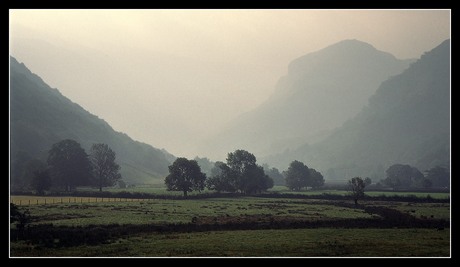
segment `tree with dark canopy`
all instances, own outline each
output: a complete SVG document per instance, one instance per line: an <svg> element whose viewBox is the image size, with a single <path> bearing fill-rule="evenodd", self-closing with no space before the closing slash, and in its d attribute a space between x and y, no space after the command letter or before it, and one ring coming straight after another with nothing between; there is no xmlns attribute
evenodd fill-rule
<svg viewBox="0 0 460 267"><path fill-rule="evenodd" d="M79 143L74 140L66 139L52 145L52 147L49 151L48 159L47 161L50 168L51 174L55 181L55 184L63 186L66 191L72 191L76 186L89 185L91 180L92 172L91 164L86 153Z"/></svg>
<svg viewBox="0 0 460 267"><path fill-rule="evenodd" d="M16 189L23 190L32 189L36 189L34 186L35 173L38 171L43 171L47 169L46 163L37 158L32 158L22 157L23 162L20 163L21 168L13 170L13 165L11 168L11 186L13 190ZM13 172L19 172L14 174L13 175ZM20 157L16 159L21 159ZM19 163L14 163L17 164Z"/></svg>
<svg viewBox="0 0 460 267"><path fill-rule="evenodd" d="M228 165L220 161L216 161L214 166L211 170L211 176L207 179L206 183L208 190L215 190L218 192L236 192L237 188L234 180L232 180L231 170Z"/></svg>
<svg viewBox="0 0 460 267"><path fill-rule="evenodd" d="M120 167L115 161L116 157L116 153L106 144L99 143L97 144L93 144L90 151L90 159L92 164L93 170L93 176L95 179L95 184L99 187L99 191L102 191L102 188L108 186L112 186L119 180L121 180L121 174L119 173Z"/></svg>
<svg viewBox="0 0 460 267"><path fill-rule="evenodd" d="M310 171L308 167L303 163L299 161L295 160L293 161L292 161L288 169L285 173L286 185L290 190L296 191L300 191L302 188L307 186L309 182L310 178Z"/></svg>
<svg viewBox="0 0 460 267"><path fill-rule="evenodd" d="M37 170L36 172L35 170L31 183L32 188L35 189L38 195L44 195L44 191L49 189L51 186L51 179L49 174L47 170Z"/></svg>
<svg viewBox="0 0 460 267"><path fill-rule="evenodd" d="M394 164L389 167L386 171L387 177L384 181L387 185L391 187L396 189L401 188L405 188L416 187L420 184L424 177L422 173L416 168L409 165L398 164Z"/></svg>
<svg viewBox="0 0 460 267"><path fill-rule="evenodd" d="M185 197L187 196L187 192L191 192L194 190L202 191L204 188L206 178L205 174L201 172L200 166L198 165L197 161L193 160L189 160L185 158L177 158L169 167L169 175L165 178L165 182L168 191L182 191Z"/></svg>
<svg viewBox="0 0 460 267"><path fill-rule="evenodd" d="M431 181L432 186L437 187L450 187L450 177L449 170L446 168L440 166L436 166L436 167L430 169L426 171L426 178L430 181Z"/></svg>
<svg viewBox="0 0 460 267"><path fill-rule="evenodd" d="M266 175L262 167L256 164L256 157L251 153L245 150L235 150L234 152L228 153L227 161L227 165L230 170L229 176L231 184L235 185L238 190L246 194L259 193L273 187L273 179L272 179Z"/></svg>
<svg viewBox="0 0 460 267"><path fill-rule="evenodd" d="M366 186L366 185L363 179L359 177L355 177L348 181L348 184L350 192L350 193L354 201L355 205L358 205L358 200L364 197L364 189Z"/></svg>
<svg viewBox="0 0 460 267"><path fill-rule="evenodd" d="M323 186L324 184L324 179L323 175L319 172L312 168L309 168L310 176L310 180L307 186L311 186L314 189L316 189Z"/></svg>

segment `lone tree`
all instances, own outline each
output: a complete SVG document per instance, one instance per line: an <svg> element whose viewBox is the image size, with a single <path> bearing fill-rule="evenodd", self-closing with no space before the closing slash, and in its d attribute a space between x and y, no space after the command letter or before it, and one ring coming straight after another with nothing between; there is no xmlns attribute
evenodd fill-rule
<svg viewBox="0 0 460 267"><path fill-rule="evenodd" d="M115 161L116 157L116 153L106 144L99 143L97 144L93 144L90 151L90 159L92 164L93 170L93 175L95 179L95 184L99 187L99 191L102 191L102 187L111 186L115 185L116 181L121 180L121 174L119 173L120 167Z"/></svg>
<svg viewBox="0 0 460 267"><path fill-rule="evenodd" d="M355 177L348 181L348 183L350 192L353 199L355 203L355 205L358 205L358 200L363 197L364 197L364 189L366 185L363 179L359 177Z"/></svg>
<svg viewBox="0 0 460 267"><path fill-rule="evenodd" d="M74 140L66 139L54 144L50 150L47 162L50 168L51 174L57 184L63 186L66 191L70 191L77 186L82 185L89 185L90 179L92 175L92 169L91 164L86 153L79 143Z"/></svg>
<svg viewBox="0 0 460 267"><path fill-rule="evenodd" d="M31 183L32 188L35 189L38 195L44 195L44 191L49 189L51 185L51 179L47 170L37 170L36 172L35 170Z"/></svg>
<svg viewBox="0 0 460 267"><path fill-rule="evenodd" d="M307 186L310 179L310 171L308 167L303 163L299 161L296 160L292 162L291 163L288 169L285 173L286 185L290 190L298 191Z"/></svg>
<svg viewBox="0 0 460 267"><path fill-rule="evenodd" d="M177 158L169 167L169 175L165 178L165 182L168 191L182 191L185 197L187 196L187 192L192 192L190 191L196 190L200 191L204 189L205 182L206 178L205 174L201 172L200 166L198 165L197 161L193 160L189 160L185 158Z"/></svg>

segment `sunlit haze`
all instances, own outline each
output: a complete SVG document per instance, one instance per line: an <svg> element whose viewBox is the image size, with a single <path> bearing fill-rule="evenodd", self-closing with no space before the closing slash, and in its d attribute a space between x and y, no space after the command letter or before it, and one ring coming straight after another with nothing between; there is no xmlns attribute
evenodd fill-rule
<svg viewBox="0 0 460 267"><path fill-rule="evenodd" d="M124 132L134 139L165 149L177 156L207 156L207 151L196 150L195 143L216 132L237 116L255 108L270 97L278 80L287 73L287 66L292 60L345 39L356 39L373 45L376 49L390 53L400 59L417 58L450 37L450 10L445 10L10 10L10 54L23 63L53 88L58 88L61 93L87 110L108 122L117 131Z"/></svg>

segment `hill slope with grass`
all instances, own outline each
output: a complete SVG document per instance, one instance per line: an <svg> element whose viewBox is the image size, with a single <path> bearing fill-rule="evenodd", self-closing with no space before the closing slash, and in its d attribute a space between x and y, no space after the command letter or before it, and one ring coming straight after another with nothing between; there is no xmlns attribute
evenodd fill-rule
<svg viewBox="0 0 460 267"><path fill-rule="evenodd" d="M10 147L11 173L12 185L16 179L20 179L27 161L31 159L38 159L45 162L48 155L48 151L53 144L64 139L73 139L80 143L87 152L93 143L107 143L116 153L117 161L121 167L121 173L125 182L132 183L161 183L168 172L168 167L175 157L163 149L154 148L150 145L134 140L124 133L115 131L107 122L90 113L80 106L64 96L56 89L51 88L38 76L33 73L23 64L18 62L14 57L10 57Z"/></svg>

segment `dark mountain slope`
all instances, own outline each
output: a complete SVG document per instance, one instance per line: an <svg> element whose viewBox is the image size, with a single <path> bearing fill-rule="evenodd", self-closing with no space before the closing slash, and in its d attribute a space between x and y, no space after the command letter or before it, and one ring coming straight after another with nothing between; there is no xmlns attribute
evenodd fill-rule
<svg viewBox="0 0 460 267"><path fill-rule="evenodd" d="M66 138L74 139L82 145L88 153L90 146L94 143L107 143L117 154L117 161L122 167L121 171L125 181L132 183L151 183L165 176L168 171L168 166L174 157L164 150L157 149L147 144L135 141L125 134L113 130L108 123L83 109L82 107L63 96L57 89L52 89L39 77L31 72L24 66L11 57L10 64L10 112L11 136L10 140L11 148L11 158L13 162L18 154L26 155L31 158L39 158L46 162L47 152L52 144ZM12 177L18 176L18 171L13 169Z"/></svg>

